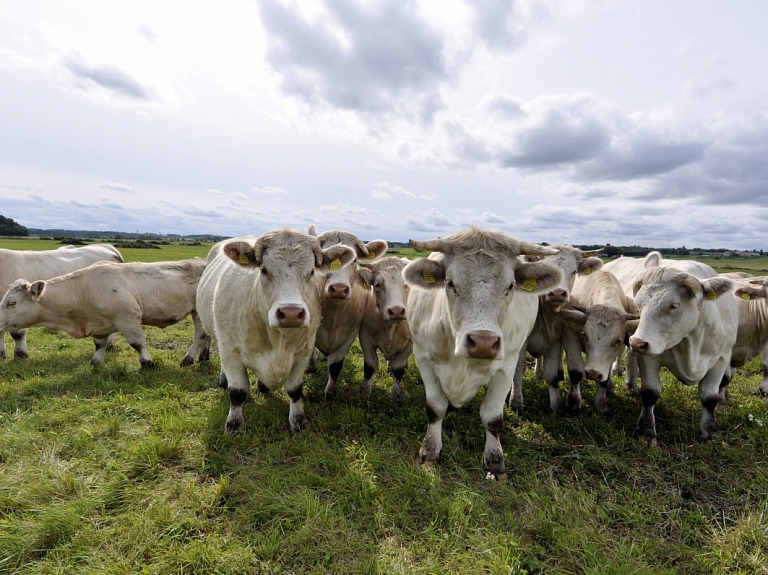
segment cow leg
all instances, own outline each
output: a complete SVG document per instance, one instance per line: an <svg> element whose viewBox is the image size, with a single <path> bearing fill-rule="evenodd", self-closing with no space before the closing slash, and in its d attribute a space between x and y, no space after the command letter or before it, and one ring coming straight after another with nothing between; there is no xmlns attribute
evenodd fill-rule
<svg viewBox="0 0 768 575"><path fill-rule="evenodd" d="M153 369L155 365L150 356L147 350L146 343L146 338L141 325L140 315L124 320L114 322L115 327L124 337L131 347L135 349L139 354L139 359L142 369Z"/></svg>
<svg viewBox="0 0 768 575"><path fill-rule="evenodd" d="M28 353L26 337L28 329L21 329L23 330L9 332L14 341L14 359L17 360L28 358Z"/></svg>
<svg viewBox="0 0 768 575"><path fill-rule="evenodd" d="M388 370L392 375L392 388L390 394L391 400L398 403L402 402L402 398L403 392L401 383L412 351L410 346L396 354L389 362Z"/></svg>
<svg viewBox="0 0 768 575"><path fill-rule="evenodd" d="M580 413L582 400L580 387L580 383L583 378L584 370L585 366L582 354L582 345L579 337L573 329L567 327L563 329L562 346L565 349L570 385L566 403L568 413L574 415Z"/></svg>
<svg viewBox="0 0 768 575"><path fill-rule="evenodd" d="M735 368L727 366L722 377L719 387L718 394L718 407L725 407L730 397L729 391L728 387L732 378Z"/></svg>
<svg viewBox="0 0 768 575"><path fill-rule="evenodd" d="M359 394L362 398L369 399L372 389L372 380L374 375L378 368L378 358L377 347L373 339L365 333L365 330L361 330L359 337L361 346L363 352L364 366L364 380L359 390Z"/></svg>
<svg viewBox="0 0 768 575"><path fill-rule="evenodd" d="M317 349L314 347L310 356L306 370L306 373L311 374L315 374L317 371Z"/></svg>
<svg viewBox="0 0 768 575"><path fill-rule="evenodd" d="M107 340L106 344L105 349L106 352L110 352L114 351L114 345L116 336L116 332L107 336Z"/></svg>
<svg viewBox="0 0 768 575"><path fill-rule="evenodd" d="M246 368L234 354L229 353L221 355L222 369L222 374L226 380L226 388L229 392L230 406L225 427L226 432L233 434L237 434L242 433L245 429L242 407L248 395L250 388L249 380Z"/></svg>
<svg viewBox="0 0 768 575"><path fill-rule="evenodd" d="M768 345L762 351L760 355L762 363L762 367L763 379L759 388L759 392L763 395L768 395Z"/></svg>
<svg viewBox="0 0 768 575"><path fill-rule="evenodd" d="M336 392L337 388L337 383L339 375L342 370L347 349L340 350L336 350L327 355L327 360L329 376L324 393L326 400L332 399Z"/></svg>
<svg viewBox="0 0 768 575"><path fill-rule="evenodd" d="M660 396L661 386L659 375L661 365L658 356L637 356L637 362L642 383L639 393L642 403L641 411L634 434L641 443L652 445L657 445L657 436L655 426L654 407Z"/></svg>
<svg viewBox="0 0 768 575"><path fill-rule="evenodd" d="M0 331L0 360L4 360L6 357L5 333L4 331Z"/></svg>
<svg viewBox="0 0 768 575"><path fill-rule="evenodd" d="M561 365L561 357L560 346L559 344L545 351L543 359L544 378L548 386L550 407L554 415L563 415L567 412L564 403L559 393L559 380L558 371Z"/></svg>
<svg viewBox="0 0 768 575"><path fill-rule="evenodd" d="M292 432L300 431L306 425L306 418L302 403L303 387L303 374L306 368L306 361L301 361L298 357L296 362L284 385L286 392L290 398L289 411L289 424Z"/></svg>
<svg viewBox="0 0 768 575"><path fill-rule="evenodd" d="M596 383L596 390L594 403L596 411L602 415L606 416L610 414L610 409L607 400L609 386L611 382L610 376L607 380Z"/></svg>
<svg viewBox="0 0 768 575"><path fill-rule="evenodd" d="M699 383L698 392L702 407L702 412L700 424L701 437L705 442L717 438L719 433L715 418L715 410L718 406L721 387L730 359L730 354L726 357L722 357L704 377Z"/></svg>
<svg viewBox="0 0 768 575"><path fill-rule="evenodd" d="M638 361L636 352L632 351L628 346L626 349L626 361L627 367L626 371L625 392L631 397L639 397L640 393L637 386L636 380L639 372Z"/></svg>
<svg viewBox="0 0 768 575"><path fill-rule="evenodd" d="M104 361L110 338L114 336L114 334L110 334L110 335L102 337L94 337L93 339L95 346L95 351L93 356L91 362L92 367L97 367L101 365Z"/></svg>
<svg viewBox="0 0 768 575"><path fill-rule="evenodd" d="M195 356L199 353L199 360L203 361L203 354L207 360L209 355L210 338L205 332L198 314L194 310L191 313L193 319L194 327L193 341L191 346L181 362L180 366L189 366L193 364Z"/></svg>
<svg viewBox="0 0 768 575"><path fill-rule="evenodd" d="M480 417L486 432L486 441L484 453L484 465L487 471L493 474L495 478L499 480L507 478L502 446L499 439L500 434L503 428L503 409L506 397L509 392L512 383L502 372L501 376L497 376L488 387L480 407Z"/></svg>
<svg viewBox="0 0 768 575"><path fill-rule="evenodd" d="M524 405L524 400L522 386L524 376L526 355L525 344L519 353L513 380L513 384L510 395L508 400L510 408L518 412L522 412ZM538 366L541 363L537 357L536 365Z"/></svg>
<svg viewBox="0 0 768 575"><path fill-rule="evenodd" d="M426 397L426 410L428 421L428 428L417 455L415 463L419 465L431 466L439 457L442 449L442 421L448 411L450 403L441 388L438 378L430 366L425 364L419 366L425 387Z"/></svg>

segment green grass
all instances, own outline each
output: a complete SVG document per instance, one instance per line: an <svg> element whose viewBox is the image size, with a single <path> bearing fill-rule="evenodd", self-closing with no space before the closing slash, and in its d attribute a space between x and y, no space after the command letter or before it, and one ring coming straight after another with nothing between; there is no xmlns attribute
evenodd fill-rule
<svg viewBox="0 0 768 575"><path fill-rule="evenodd" d="M173 242L168 245L159 245L157 249L118 248L126 262L141 261L148 262L163 261L169 261L197 257L206 258L213 243L202 243L198 246L191 243ZM62 244L58 241L46 240L34 237L28 238L0 238L0 248L20 250L47 250L60 248ZM98 240L86 242L89 244L108 243L114 244L118 242L103 242Z"/></svg>
<svg viewBox="0 0 768 575"><path fill-rule="evenodd" d="M621 391L623 380L618 378L609 418L598 417L591 405L595 385L585 384L582 416L557 419L550 414L546 386L526 370L524 414L506 413L501 438L510 479L500 482L486 480L482 465L484 434L478 415L480 397L445 419L443 457L433 469L417 468L413 462L427 425L424 391L413 361L404 381L404 405L396 406L389 399L390 380L381 365L370 401L356 397L363 376L360 350L356 343L343 369L337 400L324 402L325 364L321 357L319 375L305 376L306 429L293 435L288 428L288 399L283 391L265 397L256 392L244 405L247 432L234 438L223 433L228 405L227 394L216 387L219 363L215 349L210 363L183 368L178 365L193 337L190 319L164 330L146 327L149 350L158 368L142 372L135 351L118 335L116 349L97 370L89 367L94 344L47 329L29 330L30 359L0 362L0 574L359 573L751 574L768 572L768 399L755 395L760 379L759 361L750 362L731 382L731 404L717 414L722 438L705 444L698 440L699 405L695 388L683 386L666 373L656 413L660 445L648 449L631 438L640 405ZM164 250L136 250L144 261Z"/></svg>
<svg viewBox="0 0 768 575"><path fill-rule="evenodd" d="M324 402L325 362L317 376L306 376L305 399L308 427L297 435L288 432L287 399L283 391L267 397L256 394L245 404L246 434L231 438L223 432L229 399L216 386L219 358L184 369L178 366L193 333L190 320L164 330L147 328L150 351L159 368L142 373L135 353L121 337L101 368L89 367L93 344L46 329L30 330L30 359L0 364L0 573L724 573L760 573L768 569L768 406L756 393L759 367L754 361L733 380L731 405L717 415L723 434L719 441L703 444L697 439L700 408L695 392L667 376L657 410L660 445L650 450L631 439L639 405L621 391L609 402L614 412L607 420L596 415L591 406L595 386L586 385L584 413L576 418L551 417L545 386L525 373L526 409L524 415L506 414L502 438L509 474L507 482L487 481L481 464L485 436L478 417L479 398L445 419L443 458L432 471L412 464L426 426L424 391L413 363L404 383L405 405L393 406L388 396L390 381L382 367L376 376L372 400L362 402L355 393L363 378L360 351L356 344L342 372L338 400Z"/></svg>

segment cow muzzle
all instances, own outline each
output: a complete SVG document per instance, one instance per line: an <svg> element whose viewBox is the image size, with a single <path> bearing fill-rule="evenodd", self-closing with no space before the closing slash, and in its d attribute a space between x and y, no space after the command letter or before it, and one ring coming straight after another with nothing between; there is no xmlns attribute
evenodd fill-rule
<svg viewBox="0 0 768 575"><path fill-rule="evenodd" d="M547 297L551 303L566 303L569 299L569 294L567 290L560 288L547 292Z"/></svg>
<svg viewBox="0 0 768 575"><path fill-rule="evenodd" d="M638 337L633 336L629 338L629 342L630 348L634 351L643 355L649 355L651 350L650 349L650 343Z"/></svg>
<svg viewBox="0 0 768 575"><path fill-rule="evenodd" d="M330 299L349 299L351 293L350 286L346 284L340 283L329 284L326 291Z"/></svg>
<svg viewBox="0 0 768 575"><path fill-rule="evenodd" d="M308 313L304 307L297 305L284 305L277 308L275 314L278 327L285 328L294 328L305 327L307 324Z"/></svg>
<svg viewBox="0 0 768 575"><path fill-rule="evenodd" d="M603 381L604 379L601 372L599 370L591 369L586 369L585 372L585 377L590 380L598 382Z"/></svg>
<svg viewBox="0 0 768 575"><path fill-rule="evenodd" d="M495 359L501 350L501 338L498 333L486 330L479 330L466 334L464 343L469 357L480 359Z"/></svg>
<svg viewBox="0 0 768 575"><path fill-rule="evenodd" d="M387 321L396 322L402 321L406 319L406 308L402 306L393 306L388 308L386 317Z"/></svg>

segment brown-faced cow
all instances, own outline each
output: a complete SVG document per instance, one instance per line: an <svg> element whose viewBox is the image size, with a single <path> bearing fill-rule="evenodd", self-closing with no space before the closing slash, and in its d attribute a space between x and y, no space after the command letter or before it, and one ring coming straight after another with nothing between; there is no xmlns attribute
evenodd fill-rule
<svg viewBox="0 0 768 575"><path fill-rule="evenodd" d="M733 349L729 373L729 379L734 369L742 366L759 355L762 362L763 379L759 387L759 392L764 395L768 395L768 298L768 276L753 277L746 279L738 279L735 283L737 288L735 292L739 313L739 323L736 343Z"/></svg>

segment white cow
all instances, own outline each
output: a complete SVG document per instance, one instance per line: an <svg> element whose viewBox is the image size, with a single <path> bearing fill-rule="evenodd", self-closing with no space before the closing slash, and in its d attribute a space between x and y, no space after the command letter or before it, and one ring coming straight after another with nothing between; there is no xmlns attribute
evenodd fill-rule
<svg viewBox="0 0 768 575"><path fill-rule="evenodd" d="M327 400L335 394L338 377L343 367L344 358L358 336L370 293L370 287L366 284L356 264L357 260L373 261L382 256L389 248L385 240L375 240L365 243L352 233L340 231L326 231L316 237L323 249L336 245L344 245L354 249L356 256L355 265L348 266L332 265L316 278L322 295L322 319L316 336L315 347L327 357L329 375L324 393ZM315 372L314 353L308 368L310 372Z"/></svg>
<svg viewBox="0 0 768 575"><path fill-rule="evenodd" d="M99 261L123 262L123 258L117 249L109 244L97 244L76 248L71 245L52 250L36 251L28 251L0 249L0 293L4 293L15 279L24 279L28 281L45 280L83 268ZM26 330L11 331L14 342L14 359L26 358L28 354L26 339ZM0 359L6 358L5 332L0 330Z"/></svg>
<svg viewBox="0 0 768 575"><path fill-rule="evenodd" d="M768 276L754 277L749 276L748 279L740 279L735 282L737 288L735 292L739 313L739 324L736 344L733 349L728 377L729 381L734 368L741 367L759 355L762 361L763 378L758 391L764 395L768 395L768 299Z"/></svg>
<svg viewBox="0 0 768 575"><path fill-rule="evenodd" d="M514 385L510 400L510 406L517 410L522 409L524 402L522 390L526 351L537 359L537 366L542 365L541 375L548 385L550 406L554 414L578 413L581 406L580 383L583 374L578 363L573 362L569 363L569 373L570 387L566 403L561 397L559 391L559 382L564 379L562 364L562 346L563 324L558 312L569 303L575 279L579 274L586 274L599 269L604 263L597 256L602 249L586 251L567 245L553 245L558 252L543 259L558 267L563 273L562 280L550 290L539 297L536 321L521 353L514 379Z"/></svg>
<svg viewBox="0 0 768 575"><path fill-rule="evenodd" d="M338 266L344 267L356 260L352 248L340 245L322 249L317 238L290 230L275 230L258 237L248 235L219 242L211 248L197 294L197 305L205 330L216 338L220 355L223 380L229 389L230 407L225 429L231 433L238 433L244 430L242 407L250 389L247 368L251 369L262 384L273 391L283 385L290 399L289 422L291 430L299 430L306 423L302 400L303 375L314 346L315 336L320 323L321 301L315 277L316 271Z"/></svg>
<svg viewBox="0 0 768 575"><path fill-rule="evenodd" d="M629 339L630 347L636 355L642 383L640 395L643 404L635 433L642 442L655 444L657 439L654 412L654 406L661 393L660 369L665 366L684 384L698 383L698 392L702 407L700 429L703 440L714 439L719 434L715 419L715 409L718 405L720 386L730 362L733 347L736 342L738 325L738 309L732 290L732 280L720 277L710 268L703 263L705 276L700 277L674 267L675 261L669 261L665 267L649 267L636 279L633 290L635 303L641 315L636 331ZM688 269L699 267L691 265L698 262L680 262Z"/></svg>
<svg viewBox="0 0 768 575"><path fill-rule="evenodd" d="M365 398L370 396L373 376L378 367L378 348L388 362L388 370L392 375L393 381L390 396L393 401L402 401L402 389L401 382L413 348L412 338L407 319L407 287L401 273L410 260L394 257L388 257L369 263L360 263L364 268L358 271L373 291L373 297L368 297L365 314L360 327L359 337L364 359L364 381L360 392Z"/></svg>
<svg viewBox="0 0 768 575"><path fill-rule="evenodd" d="M426 389L428 428L416 460L416 464L430 464L439 458L442 447L442 421L449 409L463 406L475 396L482 386L486 389L479 416L486 430L484 465L498 479L507 477L500 439L504 401L510 391L520 351L535 321L538 294L545 292L560 281L563 272L547 261L525 262L517 257L522 254L545 255L556 253L554 249L518 240L500 232L473 227L439 239L410 242L416 249L439 253L412 262L402 271L406 282L412 287L407 301L409 321L414 343L414 355Z"/></svg>
<svg viewBox="0 0 768 575"><path fill-rule="evenodd" d="M619 282L628 298L633 298L634 283L641 273L648 267L673 267L700 278L716 277L717 273L709 266L700 262L691 260L680 260L664 259L659 251L652 251L643 258L620 257L605 264L604 269L611 272ZM625 388L628 394L634 397L639 396L636 380L638 373L638 368L635 355L628 346L626 360L627 368ZM615 365L614 371L618 373L620 369L620 360Z"/></svg>
<svg viewBox="0 0 768 575"><path fill-rule="evenodd" d="M589 379L596 382L595 407L599 413L607 414L609 410L607 403L607 395L611 386L610 374L613 363L620 357L627 342L628 335L634 331L639 316L632 300L626 296L619 282L611 272L600 268L588 274L579 275L576 279L571 294L571 303L574 309L562 309L559 314L565 324L563 342L569 364L575 364L577 369ZM586 365L582 357L582 351L586 352Z"/></svg>
<svg viewBox="0 0 768 575"><path fill-rule="evenodd" d="M62 276L33 282L18 280L13 283L0 302L0 330L41 326L61 330L76 338L93 337L97 348L92 359L92 366L102 365L110 334L120 332L138 353L142 368L153 368L154 364L146 348L146 340L142 325L164 328L180 321L191 313L196 327L192 345L180 365L191 365L197 352L201 361L207 359L210 339L204 332L196 313L195 300L197 286L205 265L205 260L195 258L185 260L148 263L135 262L131 263L100 262Z"/></svg>

